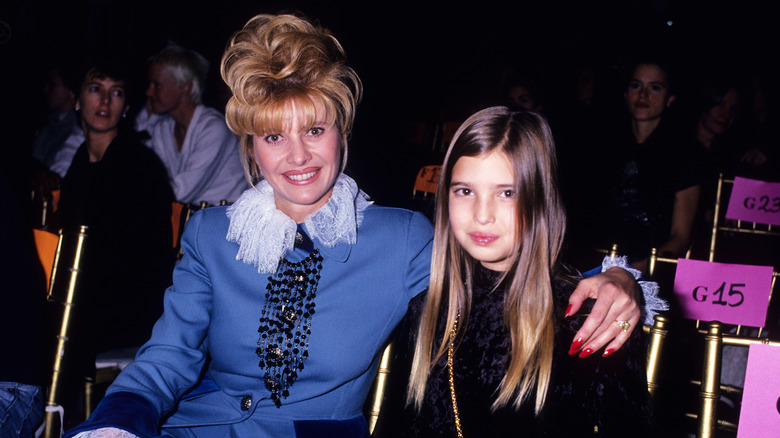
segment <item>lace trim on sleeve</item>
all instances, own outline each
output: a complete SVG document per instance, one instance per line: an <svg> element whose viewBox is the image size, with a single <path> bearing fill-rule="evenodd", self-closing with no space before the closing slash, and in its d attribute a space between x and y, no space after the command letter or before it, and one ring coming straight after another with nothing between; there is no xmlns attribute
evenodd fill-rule
<svg viewBox="0 0 780 438"><path fill-rule="evenodd" d="M139 438L138 436L127 431L116 428L109 427L105 428L101 428L89 431L82 432L74 436L73 438Z"/></svg>
<svg viewBox="0 0 780 438"><path fill-rule="evenodd" d="M659 291L659 287L657 283L653 281L646 281L642 280L642 272L630 266L627 262L627 256L614 256L606 255L602 263L602 273L608 269L616 266L628 271L638 282L643 292L645 304L643 311L645 325L652 325L654 322L654 316L660 311L665 311L669 309L669 305L667 301L658 296Z"/></svg>

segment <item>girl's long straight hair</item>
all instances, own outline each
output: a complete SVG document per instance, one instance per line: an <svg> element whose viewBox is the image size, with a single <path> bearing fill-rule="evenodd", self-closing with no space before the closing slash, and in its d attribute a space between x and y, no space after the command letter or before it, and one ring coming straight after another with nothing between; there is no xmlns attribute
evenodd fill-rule
<svg viewBox="0 0 780 438"><path fill-rule="evenodd" d="M434 240L430 287L420 320L406 403L413 403L418 410L422 406L428 376L433 367L446 351L451 340L457 343L467 327L472 297L473 273L478 263L465 252L455 239L450 227L448 213L452 170L459 158L480 156L495 151L505 153L514 167L518 230L509 270L503 273L502 282L507 285L504 301L504 324L508 327L511 338L511 359L492 409L511 404L517 409L535 391L535 413L539 413L545 401L552 368L554 329L552 280L565 233L565 214L558 188L554 142L548 125L542 116L531 112L513 112L505 107L491 107L476 113L463 123L453 138L445 158L437 190ZM436 333L440 310L446 312L446 321L443 333ZM451 338L451 330L460 314L455 340ZM441 343L435 346L437 335L442 336Z"/></svg>

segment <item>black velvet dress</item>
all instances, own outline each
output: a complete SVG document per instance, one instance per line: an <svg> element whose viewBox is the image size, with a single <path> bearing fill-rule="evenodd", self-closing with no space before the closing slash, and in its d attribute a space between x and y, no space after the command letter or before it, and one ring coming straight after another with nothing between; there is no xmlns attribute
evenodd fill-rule
<svg viewBox="0 0 780 438"><path fill-rule="evenodd" d="M607 358L601 358L602 350L582 359L567 354L574 335L585 319L583 313L567 318L563 316L575 283L561 279L555 282L555 316L559 322L556 326L552 379L545 404L539 416L534 415L534 401L532 397L516 410L510 405L491 412L491 407L508 364L510 341L503 323L503 288L490 292L498 278L498 273L482 269L477 274L477 283L474 288L474 301L463 341L456 350L454 361L456 394L464 437L513 437L652 436L654 421L647 391L645 368L645 347L642 329L634 330L630 339L622 348ZM404 402L413 351L416 328L426 295L422 294L410 302L409 312L399 328L390 378L379 422L374 437L457 437L450 395L446 355L438 361L428 380L425 401L419 414ZM443 317L438 331L443 328Z"/></svg>
<svg viewBox="0 0 780 438"><path fill-rule="evenodd" d="M154 152L143 144L135 132L121 132L107 148L101 161L90 162L85 143L79 148L63 181L59 206L59 220L65 231L77 230L81 224L89 227L82 266L83 274L74 306L73 349L85 349L79 357L94 365L94 354L113 349L140 346L149 338L153 324L162 313L163 292L170 285L173 266L171 220L171 204L173 197L165 168Z"/></svg>

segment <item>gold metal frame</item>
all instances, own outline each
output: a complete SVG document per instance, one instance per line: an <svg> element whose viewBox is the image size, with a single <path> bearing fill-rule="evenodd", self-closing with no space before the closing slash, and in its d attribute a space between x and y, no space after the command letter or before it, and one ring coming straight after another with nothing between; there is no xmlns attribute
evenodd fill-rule
<svg viewBox="0 0 780 438"><path fill-rule="evenodd" d="M62 320L57 338L51 385L49 391L46 408L44 437L49 438L61 436L63 426L58 413L61 385L62 369L66 352L66 347L70 331L71 315L75 300L77 287L80 279L81 265L88 230L87 226L82 226L76 236L75 248L72 261L68 266L69 276L67 286L61 296L57 287L57 273L62 256L63 231L61 231L48 294L48 300L57 302L63 306Z"/></svg>
<svg viewBox="0 0 780 438"><path fill-rule="evenodd" d="M376 375L373 396L370 398L373 400L369 414L368 423L370 433L373 433L375 427L378 420L389 375L392 356L392 342L385 347L383 352L377 376Z"/></svg>
<svg viewBox="0 0 780 438"><path fill-rule="evenodd" d="M724 185L733 185L734 179L725 179L722 173L719 176L716 189L716 197L713 212L713 225L711 235L709 250L709 262L714 261L716 249L717 235L720 232L734 232L739 233L780 237L780 232L772 224L762 225L755 223L737 220L735 226L721 225L721 216L725 215L725 211L721 214L724 197Z"/></svg>

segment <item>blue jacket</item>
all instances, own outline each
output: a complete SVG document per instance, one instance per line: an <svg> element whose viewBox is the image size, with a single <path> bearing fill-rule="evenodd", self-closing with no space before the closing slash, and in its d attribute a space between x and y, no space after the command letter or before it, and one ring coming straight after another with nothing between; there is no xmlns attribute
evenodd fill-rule
<svg viewBox="0 0 780 438"><path fill-rule="evenodd" d="M143 437L157 436L160 424L164 434L222 437L226 436L281 437L305 436L306 429L321 437L326 429L338 434L368 435L361 409L377 369L379 353L407 309L408 301L428 287L433 226L421 213L371 205L365 210L355 245L341 244L328 248L313 240L324 259L315 302L316 314L312 317L308 359L280 408L275 406L263 381L264 369L258 366L257 346L259 320L265 297L268 275L258 273L255 267L235 259L239 244L225 240L229 223L224 206L201 210L189 221L183 237L184 257L174 271L173 284L166 292L164 316L156 323L151 339L141 348L135 361L121 373L89 420L66 434L108 426L119 427ZM307 254L298 248L285 257L292 262L301 261Z"/></svg>

